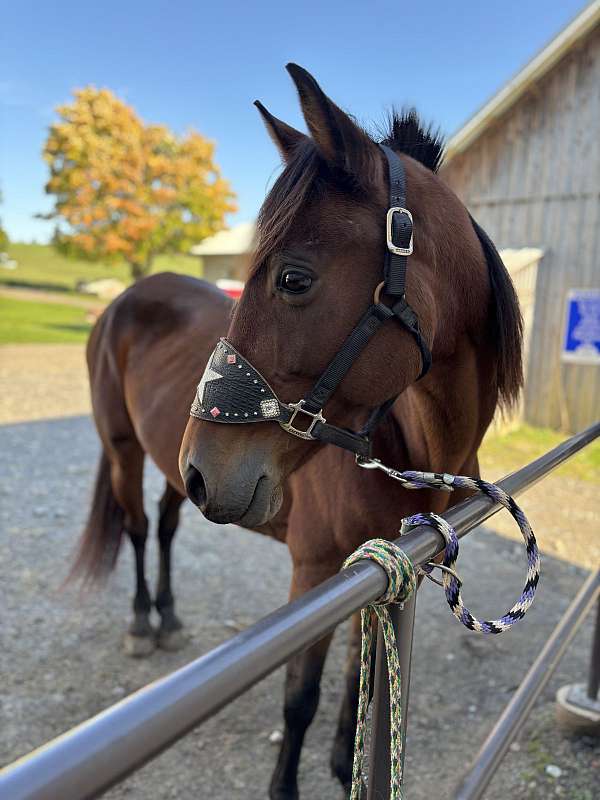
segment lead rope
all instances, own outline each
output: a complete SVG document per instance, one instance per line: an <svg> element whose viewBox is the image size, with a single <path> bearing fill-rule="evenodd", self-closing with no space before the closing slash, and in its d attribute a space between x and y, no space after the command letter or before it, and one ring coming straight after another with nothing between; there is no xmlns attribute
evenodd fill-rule
<svg viewBox="0 0 600 800"><path fill-rule="evenodd" d="M351 793L350 800L359 800L362 782L362 767L367 724L370 688L371 656L374 633L374 614L379 621L384 639L389 680L390 716L390 773L391 779L390 794L391 800L400 800L402 796L402 782L403 762L401 673L393 625L387 606L392 603L402 603L409 599L416 587L416 573L412 562L400 548L392 542L381 539L373 539L365 543L346 559L342 568L348 568L362 559L374 560L384 569L388 577L388 584L385 594L361 610L361 628L362 634L358 705Z"/></svg>
<svg viewBox="0 0 600 800"><path fill-rule="evenodd" d="M364 559L374 560L384 569L389 579L386 593L361 611L361 625L362 635L358 706L351 795L349 800L360 800L362 783L362 769L369 700L371 657L374 629L374 613L378 618L384 639L389 679L390 711L390 800L403 800L403 753L401 673L394 630L387 606L392 603L403 603L410 597L416 587L416 570L411 561L401 548L388 540L374 539L365 543L345 560L344 569ZM465 476L409 471L400 472L387 467L375 460L361 462L358 458L359 466L381 469L409 489L433 488L449 491L459 488L481 491L493 501L502 505L509 511L517 523L525 542L528 566L525 586L516 604L499 619L490 621L476 619L464 605L460 593L461 580L455 571L459 550L458 538L453 528L444 518L432 513L427 514L419 513L402 520L401 534L416 526L427 525L434 527L444 537L446 548L442 564L430 562L421 568L423 574L438 583L430 574L434 567L442 569L442 583L448 604L454 616L469 629L484 634L498 634L506 630L523 618L533 601L540 575L540 557L534 534L525 515L513 498L495 484Z"/></svg>

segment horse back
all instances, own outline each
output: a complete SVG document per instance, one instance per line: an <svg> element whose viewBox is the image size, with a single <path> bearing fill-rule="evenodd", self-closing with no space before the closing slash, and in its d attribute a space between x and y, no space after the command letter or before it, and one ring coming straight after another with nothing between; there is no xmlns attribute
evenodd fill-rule
<svg viewBox="0 0 600 800"><path fill-rule="evenodd" d="M215 343L226 334L233 301L212 284L186 276L170 273L161 273L144 279L127 289L108 306L95 325L88 340L87 357L93 412L100 436L107 450L115 442L134 435L145 452L149 454L175 487L183 490L177 464L179 447L188 417L196 385Z"/></svg>

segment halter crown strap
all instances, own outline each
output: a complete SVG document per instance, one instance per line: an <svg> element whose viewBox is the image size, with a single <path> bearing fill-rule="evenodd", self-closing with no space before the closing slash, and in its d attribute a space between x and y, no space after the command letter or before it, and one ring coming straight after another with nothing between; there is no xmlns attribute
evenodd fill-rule
<svg viewBox="0 0 600 800"><path fill-rule="evenodd" d="M386 237L388 245L386 250L384 272L384 284L386 294L395 297L404 296L407 265L407 257L412 251L412 218L405 208L406 200L406 183L404 170L401 160L392 149L384 145L379 146L386 156L388 164L389 186L389 208L386 223ZM405 250L406 254L392 251L389 246L390 241L397 245L399 250Z"/></svg>

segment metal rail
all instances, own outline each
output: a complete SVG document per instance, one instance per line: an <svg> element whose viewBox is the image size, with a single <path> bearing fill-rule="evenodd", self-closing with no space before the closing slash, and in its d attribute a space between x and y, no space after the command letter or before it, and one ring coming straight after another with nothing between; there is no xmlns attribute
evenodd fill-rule
<svg viewBox="0 0 600 800"><path fill-rule="evenodd" d="M382 594L388 581L384 572L375 562L361 562L335 576L297 600L277 610L217 648L173 673L149 685L9 766L0 773L0 796L18 800L85 800L96 797L138 769L289 659L320 639L350 615ZM528 488L600 435L599 423L566 441L545 455L499 482L506 492L515 495ZM446 516L460 538L501 508L486 497L478 495L452 508ZM414 564L424 564L444 549L444 540L433 528L424 526L413 530L401 539L402 548Z"/></svg>
<svg viewBox="0 0 600 800"><path fill-rule="evenodd" d="M526 719L540 693L550 678L569 644L600 591L600 569L589 576L581 588L498 720L474 760L471 768L461 782L454 796L455 800L479 800L497 769L509 746Z"/></svg>

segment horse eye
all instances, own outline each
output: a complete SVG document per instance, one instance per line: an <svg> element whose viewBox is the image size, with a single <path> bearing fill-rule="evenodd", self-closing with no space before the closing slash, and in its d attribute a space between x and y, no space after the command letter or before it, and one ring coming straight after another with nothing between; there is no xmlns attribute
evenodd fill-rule
<svg viewBox="0 0 600 800"><path fill-rule="evenodd" d="M280 276L278 288L282 291L294 294L301 294L306 292L311 288L312 282L312 276L306 272L297 269L289 268L283 271Z"/></svg>

